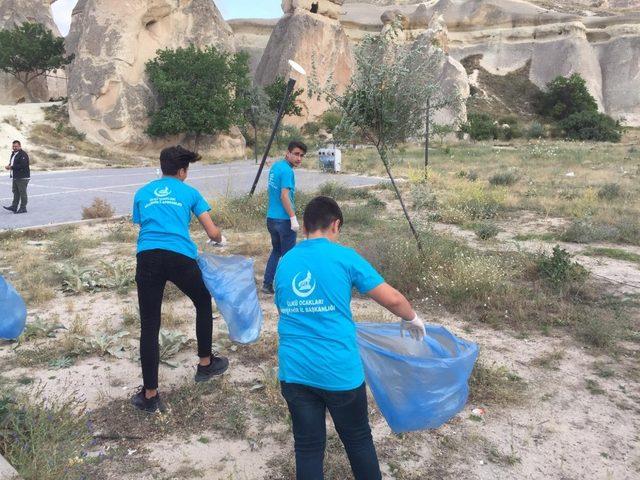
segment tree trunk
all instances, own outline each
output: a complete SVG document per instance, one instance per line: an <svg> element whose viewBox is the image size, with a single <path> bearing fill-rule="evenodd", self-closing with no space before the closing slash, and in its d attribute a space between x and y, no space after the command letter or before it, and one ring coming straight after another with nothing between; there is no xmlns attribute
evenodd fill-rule
<svg viewBox="0 0 640 480"><path fill-rule="evenodd" d="M36 77L34 77L30 79L28 77L28 73L25 73L25 77L23 80L18 73L16 77L18 81L22 84L27 94L27 98L29 103L34 103L37 101L31 91L30 84L31 80Z"/></svg>
<svg viewBox="0 0 640 480"><path fill-rule="evenodd" d="M417 243L418 250L421 252L423 251L422 243L420 238L415 228L402 198L402 196L397 186L394 178L391 172L388 159L388 154L386 148L378 148L378 152L381 159L384 165L402 209L405 217L409 225L411 231Z"/></svg>
<svg viewBox="0 0 640 480"><path fill-rule="evenodd" d="M429 152L430 122L430 99L427 99L426 108L425 131L426 129L425 138L425 152L424 175L424 179L426 182L428 175L429 156Z"/></svg>

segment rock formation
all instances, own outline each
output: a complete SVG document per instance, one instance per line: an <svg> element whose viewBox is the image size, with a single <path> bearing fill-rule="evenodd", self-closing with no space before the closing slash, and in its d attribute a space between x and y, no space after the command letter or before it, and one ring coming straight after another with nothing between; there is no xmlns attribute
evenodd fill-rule
<svg viewBox="0 0 640 480"><path fill-rule="evenodd" d="M289 73L288 59L293 59L304 67L309 75L305 78L298 78L301 88L308 89L308 79L315 69L318 81L323 85L330 77L336 86L338 92L348 84L353 68L353 59L349 40L341 24L330 15L315 13L305 7L318 2L297 1L283 3L283 8L287 13L277 24L271 36L256 72L256 80L259 85L271 84L277 76L287 77ZM315 98L310 99L305 96L299 100L304 105L303 116L289 119L296 124L303 124L311 120L328 108L326 101ZM321 2L320 7L324 5L325 9L319 11L330 11L330 3L337 8L342 4L342 0Z"/></svg>
<svg viewBox="0 0 640 480"><path fill-rule="evenodd" d="M217 45L228 50L234 50L232 32L211 0L134 0L126 2L124 9L122 0L80 0L73 12L71 28L66 45L76 56L69 69L69 111L72 124L94 141L113 147L132 149L157 148L167 142L153 141L144 133L148 120L148 112L157 105L145 74L145 63L154 56L158 49L183 47L193 44L197 46ZM244 145L241 136L230 143L239 149ZM183 139L167 139L175 143Z"/></svg>
<svg viewBox="0 0 640 480"><path fill-rule="evenodd" d="M51 30L55 35L60 36L58 29L53 20L50 6L57 0L0 0L0 29L9 29L27 22L41 23ZM27 93L23 86L11 76L4 74L0 74L0 104L12 104L22 102L27 99ZM39 78L31 81L31 92L38 101L46 101L52 96L59 96L62 92L55 88L57 82L53 79L49 81L45 78ZM62 74L59 70L56 74Z"/></svg>

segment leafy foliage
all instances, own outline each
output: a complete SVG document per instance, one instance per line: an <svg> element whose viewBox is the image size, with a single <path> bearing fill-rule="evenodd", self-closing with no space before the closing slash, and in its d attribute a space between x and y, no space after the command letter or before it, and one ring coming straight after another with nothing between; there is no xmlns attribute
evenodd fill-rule
<svg viewBox="0 0 640 480"><path fill-rule="evenodd" d="M246 109L247 98L238 92L246 92L249 88L249 76L248 57L246 53L230 54L210 45L202 50L192 45L185 48L158 50L158 56L146 63L146 71L159 98L159 108L151 114L151 121L147 131L151 136L161 136L179 134L187 134L195 136L196 146L201 135L227 131L233 125L242 123L243 113Z"/></svg>
<svg viewBox="0 0 640 480"><path fill-rule="evenodd" d="M398 25L378 35L365 37L355 51L356 67L350 83L341 96L337 94L335 85L319 86L314 71L310 85L310 93L325 97L331 105L342 113L342 119L335 129L341 138L361 138L374 145L391 181L393 187L419 248L421 243L396 184L390 168L390 155L397 145L412 137L420 136L424 133L426 122L432 123L431 116L443 108L457 106L456 98L444 96L439 83L439 76L444 60L444 52L432 43L428 36L420 37L411 46L398 41Z"/></svg>
<svg viewBox="0 0 640 480"><path fill-rule="evenodd" d="M278 112L282 100L287 87L287 83L283 77L277 76L273 83L265 87L264 91L268 98L268 107L270 111L274 113ZM294 88L285 107L284 115L297 116L302 116L302 108L298 101L299 97L304 93L304 89L296 89Z"/></svg>
<svg viewBox="0 0 640 480"><path fill-rule="evenodd" d="M554 80L547 84L545 91L541 92L537 100L537 108L540 114L559 120L564 119L576 113L588 111L597 112L597 104L594 98L588 91L585 80L579 74L575 73L569 77L558 76Z"/></svg>
<svg viewBox="0 0 640 480"><path fill-rule="evenodd" d="M0 70L12 76L22 83L27 91L30 101L34 100L29 84L37 77L45 76L48 72L63 68L73 60L73 55L65 56L64 38L56 38L51 31L42 24L27 22L8 30L0 30Z"/></svg>
<svg viewBox="0 0 640 480"><path fill-rule="evenodd" d="M488 115L483 113L472 113L468 115L467 122L461 125L461 132L469 135L472 140L480 141L498 138L498 130L496 122Z"/></svg>
<svg viewBox="0 0 640 480"><path fill-rule="evenodd" d="M622 130L621 124L609 116L595 111L583 111L570 115L559 123L560 128L564 131L567 138L578 140L588 140L618 142L621 140Z"/></svg>
<svg viewBox="0 0 640 480"><path fill-rule="evenodd" d="M585 269L580 265L571 261L571 256L567 251L556 245L551 256L543 255L538 262L538 269L541 275L545 278L555 287L559 288L570 282L580 280L585 278L587 273Z"/></svg>

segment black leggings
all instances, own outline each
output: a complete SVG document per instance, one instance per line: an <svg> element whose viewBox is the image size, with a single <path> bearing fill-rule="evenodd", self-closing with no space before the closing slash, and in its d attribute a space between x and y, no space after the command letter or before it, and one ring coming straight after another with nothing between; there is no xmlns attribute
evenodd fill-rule
<svg viewBox="0 0 640 480"><path fill-rule="evenodd" d="M201 271L196 261L184 255L166 250L156 249L140 252L137 256L136 281L137 285L141 324L140 353L144 385L145 389L156 389L158 384L159 348L158 341L161 322L161 309L164 290L167 281L171 281L185 294L190 298L196 309L196 333L198 348L198 356L202 358L208 357L212 351L212 304L211 297L202 279Z"/></svg>

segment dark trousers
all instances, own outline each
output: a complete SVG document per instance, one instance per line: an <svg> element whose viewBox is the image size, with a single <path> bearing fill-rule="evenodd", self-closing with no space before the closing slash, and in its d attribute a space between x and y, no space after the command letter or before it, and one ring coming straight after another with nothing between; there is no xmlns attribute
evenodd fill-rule
<svg viewBox="0 0 640 480"><path fill-rule="evenodd" d="M140 353L145 389L156 389L158 384L159 348L158 341L161 322L161 308L164 290L167 281L171 281L185 294L190 298L196 309L196 332L198 348L198 356L202 358L208 357L212 352L212 302L210 294L202 279L201 270L194 259L171 251L158 249L140 252L137 256L136 281L137 285L141 324Z"/></svg>
<svg viewBox="0 0 640 480"><path fill-rule="evenodd" d="M267 263L264 278L264 285L269 286L273 285L276 269L279 261L281 257L296 245L297 233L291 229L291 224L290 220L267 218L267 228L271 236L272 251Z"/></svg>
<svg viewBox="0 0 640 480"><path fill-rule="evenodd" d="M330 391L293 383L281 382L281 392L287 403L291 417L294 436L297 480L322 480L324 454L326 443L326 409L331 414L335 427L347 453L355 480L381 480L381 474L378 460L370 429L368 417L366 388L364 383L356 389L347 391Z"/></svg>
<svg viewBox="0 0 640 480"><path fill-rule="evenodd" d="M18 209L18 205L20 205L20 208L26 208L28 200L27 191L27 186L30 179L16 179L14 178L12 182L13 201L11 206L15 209Z"/></svg>

